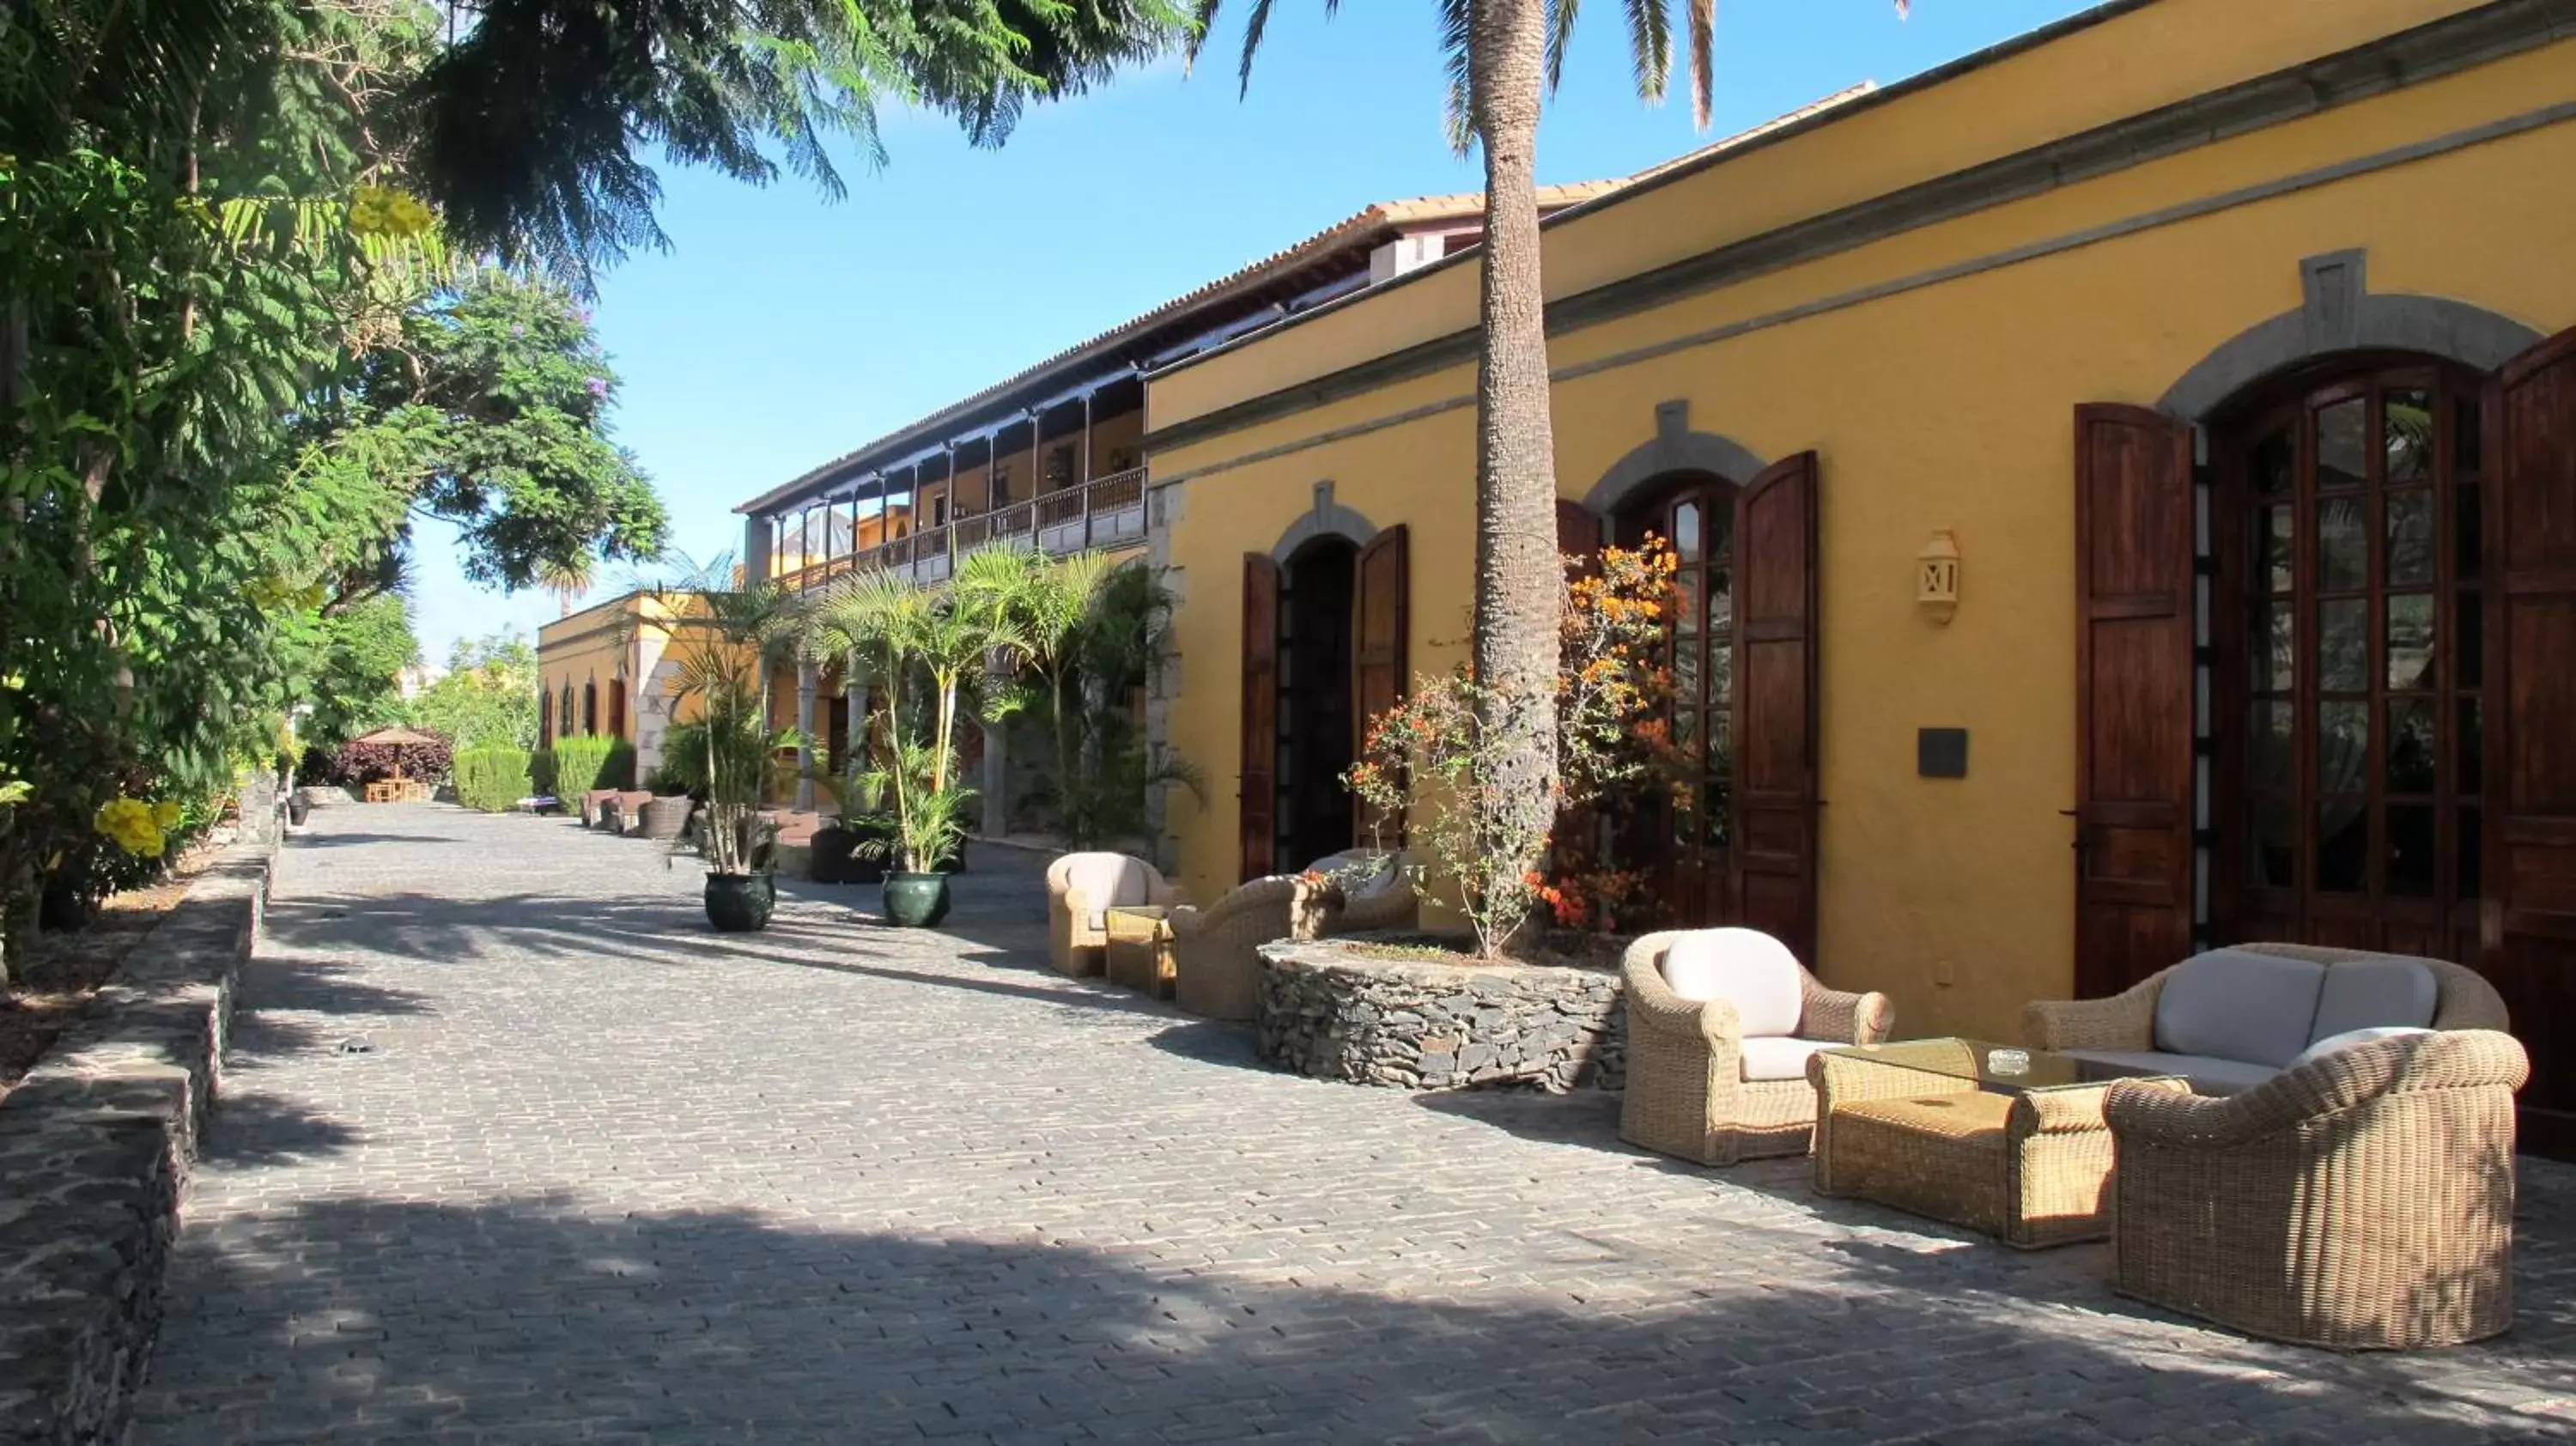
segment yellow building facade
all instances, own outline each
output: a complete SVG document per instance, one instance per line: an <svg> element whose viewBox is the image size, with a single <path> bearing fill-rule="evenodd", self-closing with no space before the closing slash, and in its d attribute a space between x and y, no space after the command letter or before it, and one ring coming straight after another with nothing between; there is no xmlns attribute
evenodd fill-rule
<svg viewBox="0 0 2576 1446"><path fill-rule="evenodd" d="M2451 0L2130 0L1684 159L1549 220L1543 229L1561 528L1698 533L1699 654L1698 726L1730 739L1670 880L1701 919L1756 921L1800 940L1830 983L1889 992L1904 1032L2015 1038L2024 1001L2115 989L2207 942L2267 936L2462 958L2495 979L2534 1053L2534 1116L2576 1122L2576 779L2576 684L2576 368L2549 339L2576 326L2576 18L2564 4ZM1301 697L1364 665L1368 549L1395 538L1397 652L1418 675L1458 661L1472 597L1476 253L1471 251L1150 377L1147 438L1162 563L1181 596L1160 737L1214 780L1206 806L1170 801L1166 848L1200 898L1330 840L1335 821L1305 804L1349 744L1314 745L1354 711ZM1924 569L1956 547L1956 611L1930 605Z"/></svg>
<svg viewBox="0 0 2576 1446"><path fill-rule="evenodd" d="M541 626L538 641L541 711L540 747L548 747L558 738L590 735L622 737L636 748L636 779L640 784L661 761L663 733L682 716L674 698L669 643L685 623L686 606L639 590L598 603Z"/></svg>

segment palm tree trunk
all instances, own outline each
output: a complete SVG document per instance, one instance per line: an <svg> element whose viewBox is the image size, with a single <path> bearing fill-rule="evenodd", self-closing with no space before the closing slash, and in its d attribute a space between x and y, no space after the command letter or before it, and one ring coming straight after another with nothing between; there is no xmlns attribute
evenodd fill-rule
<svg viewBox="0 0 2576 1446"><path fill-rule="evenodd" d="M1556 546L1552 427L1534 164L1545 40L1545 0L1471 0L1471 115L1487 171L1477 430L1477 539L1473 658L1477 678L1503 696L1485 721L1499 745L1489 755L1495 776L1475 781L1502 807L1501 834L1484 851L1488 897L1519 889L1522 875L1535 864L1552 816L1557 743L1552 691L1559 655L1561 571Z"/></svg>

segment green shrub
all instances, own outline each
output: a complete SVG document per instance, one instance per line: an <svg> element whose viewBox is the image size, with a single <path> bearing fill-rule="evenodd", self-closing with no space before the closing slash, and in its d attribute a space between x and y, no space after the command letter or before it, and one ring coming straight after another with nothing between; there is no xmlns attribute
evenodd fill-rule
<svg viewBox="0 0 2576 1446"><path fill-rule="evenodd" d="M459 751L452 760L453 779L458 801L464 806L486 812L504 812L533 791L530 754L514 747L484 747Z"/></svg>
<svg viewBox="0 0 2576 1446"><path fill-rule="evenodd" d="M552 776L550 792L568 801L596 789L630 790L634 787L635 759L633 748L624 739L610 736L585 735L558 740L552 752Z"/></svg>

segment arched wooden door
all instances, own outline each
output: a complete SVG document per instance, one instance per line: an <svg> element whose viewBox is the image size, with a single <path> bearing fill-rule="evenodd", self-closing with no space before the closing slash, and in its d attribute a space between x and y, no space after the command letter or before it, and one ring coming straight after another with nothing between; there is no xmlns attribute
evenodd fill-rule
<svg viewBox="0 0 2576 1446"><path fill-rule="evenodd" d="M1816 959L1818 764L1818 498L1816 457L1811 452L1781 461L1740 487L1716 476L1681 477L1622 518L1621 537L1633 546L1651 531L1675 549L1677 566L1666 658L1674 682L1669 724L1682 771L1669 799L1640 811L1629 832L1675 925L1690 927L1737 923L1775 934L1811 965Z"/></svg>

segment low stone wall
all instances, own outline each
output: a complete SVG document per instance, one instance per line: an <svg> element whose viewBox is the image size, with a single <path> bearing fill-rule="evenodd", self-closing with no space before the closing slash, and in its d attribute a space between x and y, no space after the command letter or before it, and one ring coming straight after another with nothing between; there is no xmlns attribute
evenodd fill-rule
<svg viewBox="0 0 2576 1446"><path fill-rule="evenodd" d="M1285 941L1262 945L1255 1011L1259 1058L1282 1069L1315 1077L1410 1089L1435 1089L1520 1083L1560 1092L1579 1087L1624 1088L1625 1014L1617 969L1586 966L1463 966L1420 960L1377 958L1356 952L1342 939L1302 943Z"/></svg>
<svg viewBox="0 0 2576 1446"><path fill-rule="evenodd" d="M85 1015L0 1105L0 1443L81 1443L119 1441L155 1333L185 1173L215 1091L238 966L258 939L274 848L254 826L133 951Z"/></svg>

